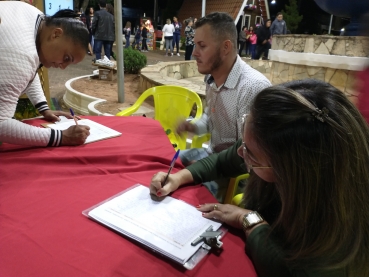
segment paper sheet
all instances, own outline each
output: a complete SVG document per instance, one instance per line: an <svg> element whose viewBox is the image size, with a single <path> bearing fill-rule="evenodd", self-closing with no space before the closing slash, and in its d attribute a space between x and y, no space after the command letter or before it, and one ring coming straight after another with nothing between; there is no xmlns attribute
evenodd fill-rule
<svg viewBox="0 0 369 277"><path fill-rule="evenodd" d="M81 125L85 125L90 127L90 134L87 138L85 144L105 139L119 136L122 134L121 133L114 130L105 126L88 119L81 119L83 120L78 120L78 124ZM75 125L75 121L72 119L68 119L59 122L56 124L48 124L47 127L58 130L65 130L69 128L71 126Z"/></svg>
<svg viewBox="0 0 369 277"><path fill-rule="evenodd" d="M151 199L148 188L144 186L139 185L91 210L87 215L143 243L183 264L194 254L201 245L191 246L191 243L211 225L215 231L221 226L221 224L202 217L201 213L194 207L182 201L170 197L166 197L160 202Z"/></svg>

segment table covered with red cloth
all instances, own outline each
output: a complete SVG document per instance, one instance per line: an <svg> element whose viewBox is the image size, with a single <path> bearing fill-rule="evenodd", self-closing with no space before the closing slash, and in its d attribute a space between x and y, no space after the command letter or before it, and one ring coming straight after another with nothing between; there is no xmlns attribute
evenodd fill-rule
<svg viewBox="0 0 369 277"><path fill-rule="evenodd" d="M99 117L85 116L87 118L121 132L122 136L80 146L51 148L41 147L19 146L3 143L0 148L0 276L257 276L251 263L244 251L244 237L235 231L231 231L222 239L224 249L220 255L210 254L196 267L191 271L137 243L83 216L82 211L138 183L148 186L154 173L167 170L175 151L159 123L152 119L141 117ZM216 201L204 186L197 185L182 188L171 195L193 205ZM177 171L183 167L178 159L172 172ZM39 119L27 122L37 126L44 121Z"/></svg>

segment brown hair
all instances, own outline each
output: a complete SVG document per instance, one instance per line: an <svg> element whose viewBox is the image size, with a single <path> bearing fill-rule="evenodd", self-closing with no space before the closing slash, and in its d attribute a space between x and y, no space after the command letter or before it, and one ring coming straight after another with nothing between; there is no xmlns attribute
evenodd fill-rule
<svg viewBox="0 0 369 277"><path fill-rule="evenodd" d="M265 214L268 222L272 225L273 231L281 236L286 252L286 262L295 267L322 269L343 269L348 271L350 276L369 276L369 244L369 129L364 119L344 94L329 84L315 80L301 80L265 89L256 96L251 111L252 117L250 128L254 138L269 158L276 180L273 184L267 183L252 172L245 194L246 207L259 210L261 214Z"/></svg>
<svg viewBox="0 0 369 277"><path fill-rule="evenodd" d="M229 14L221 12L213 12L199 19L195 24L195 29L207 24L210 25L212 33L213 33L217 40L229 40L232 42L234 50L237 51L237 45L238 36L236 26L233 19Z"/></svg>

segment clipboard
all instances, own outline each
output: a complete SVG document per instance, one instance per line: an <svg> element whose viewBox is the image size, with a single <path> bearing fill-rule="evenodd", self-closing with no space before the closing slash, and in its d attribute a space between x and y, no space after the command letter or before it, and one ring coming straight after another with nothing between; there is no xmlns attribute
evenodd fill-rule
<svg viewBox="0 0 369 277"><path fill-rule="evenodd" d="M156 203L142 203L153 201L158 201L149 197L149 189L143 185L137 184L87 209L82 212L83 215L123 235L141 243L145 247L163 256L183 265L186 269L191 270L197 266L213 249L203 241L196 246L189 245L209 228L209 224L214 226L221 234L218 239L222 238L227 233L227 229L222 227L221 223L211 220L203 218L196 208L183 201L168 196ZM195 214L192 210L196 210L198 214L200 223L198 230L194 230L191 225L188 229L193 230L193 234L188 233L188 231L184 229L180 237L184 240L188 241L178 248L179 242L172 241L170 235L164 230L160 229L160 222L156 222L155 226L144 220L145 217L152 218L154 213L158 217L167 219L166 224L170 223L176 226L182 222L184 218L172 216L168 218L165 216L166 212L171 213L172 207L176 207L183 217L183 210L188 210L190 215ZM132 214L136 215L138 219L132 219ZM127 206L133 212L125 210ZM183 238L184 234L188 234L188 238ZM139 214L141 211L143 215L142 219ZM144 206L151 210L145 210ZM165 206L165 209L160 208Z"/></svg>

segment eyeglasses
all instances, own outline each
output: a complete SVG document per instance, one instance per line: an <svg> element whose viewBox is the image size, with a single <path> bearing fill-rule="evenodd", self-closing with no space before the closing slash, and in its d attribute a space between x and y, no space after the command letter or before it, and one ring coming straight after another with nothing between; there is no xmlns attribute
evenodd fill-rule
<svg viewBox="0 0 369 277"><path fill-rule="evenodd" d="M255 166L251 164L250 157L245 143L243 140L242 144L243 152L243 156L246 167L247 172L250 173L252 169L268 169L273 167L267 166ZM244 114L241 119L242 125L242 134L244 134L245 125L248 114Z"/></svg>

